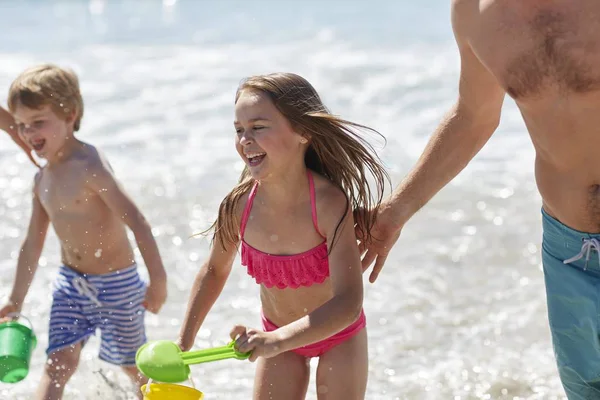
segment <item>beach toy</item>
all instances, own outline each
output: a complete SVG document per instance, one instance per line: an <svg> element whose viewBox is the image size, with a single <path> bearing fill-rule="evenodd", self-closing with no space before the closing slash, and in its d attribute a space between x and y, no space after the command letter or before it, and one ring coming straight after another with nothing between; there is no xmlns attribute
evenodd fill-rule
<svg viewBox="0 0 600 400"><path fill-rule="evenodd" d="M191 387L166 383L150 383L148 388L146 384L141 387L144 400L203 400L204 396L203 393Z"/></svg>
<svg viewBox="0 0 600 400"><path fill-rule="evenodd" d="M188 352L183 352L175 342L164 340L160 340L146 343L139 348L136 354L136 364L139 370L146 376L152 379L160 382L173 383L183 382L189 378L190 372L189 365L215 361L233 358L240 360L246 359L250 356L250 352L246 353L240 353L234 347L234 340L224 346Z"/></svg>
<svg viewBox="0 0 600 400"><path fill-rule="evenodd" d="M21 381L27 376L29 369L29 364L33 350L36 346L37 340L33 331L33 327L28 318L16 313L12 313L7 316L17 316L28 321L29 327L20 323L16 320L5 322L0 324L0 381L7 383L15 383Z"/></svg>

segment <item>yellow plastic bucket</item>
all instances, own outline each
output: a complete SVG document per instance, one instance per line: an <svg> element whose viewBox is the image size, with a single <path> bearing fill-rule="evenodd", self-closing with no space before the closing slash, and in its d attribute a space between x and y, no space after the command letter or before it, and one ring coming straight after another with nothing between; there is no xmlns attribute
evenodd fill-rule
<svg viewBox="0 0 600 400"><path fill-rule="evenodd" d="M147 386L143 385L141 389L144 400L203 400L203 393L191 387L173 384L161 383L151 383L148 391L146 390Z"/></svg>

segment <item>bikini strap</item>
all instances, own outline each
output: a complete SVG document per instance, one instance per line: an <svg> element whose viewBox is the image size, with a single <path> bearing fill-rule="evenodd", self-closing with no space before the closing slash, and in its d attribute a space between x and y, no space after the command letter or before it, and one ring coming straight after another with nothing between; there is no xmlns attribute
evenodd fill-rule
<svg viewBox="0 0 600 400"><path fill-rule="evenodd" d="M253 186L248 197L243 213L240 228L240 239L243 240L245 230L249 216L251 210L258 186L259 182L257 180Z"/></svg>
<svg viewBox="0 0 600 400"><path fill-rule="evenodd" d="M312 217L314 227L318 234L325 239L325 237L320 231L318 227L318 223L316 205L316 199L314 183L312 173L307 168L307 172L309 183L310 197Z"/></svg>

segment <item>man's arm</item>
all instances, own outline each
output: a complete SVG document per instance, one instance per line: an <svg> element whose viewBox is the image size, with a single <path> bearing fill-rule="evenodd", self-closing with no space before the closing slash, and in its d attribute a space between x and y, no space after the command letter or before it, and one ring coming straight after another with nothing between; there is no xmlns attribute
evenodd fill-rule
<svg viewBox="0 0 600 400"><path fill-rule="evenodd" d="M362 245L362 250L367 252L363 259L363 268L367 268L377 258L376 264L370 277L371 283L376 279L391 248L398 238L401 230L405 223L438 192L464 169L473 157L479 152L498 126L505 92L493 76L475 55L469 43L470 26L473 22L471 16L472 1L454 0L452 7L452 25L460 56L461 64L458 99L431 137L417 163L381 208L373 234L378 240Z"/></svg>
<svg viewBox="0 0 600 400"><path fill-rule="evenodd" d="M13 141L25 152L32 163L38 167L39 166L33 157L31 153L31 149L22 141L17 132L16 125L12 116L8 111L1 107L0 108L0 128L8 133Z"/></svg>

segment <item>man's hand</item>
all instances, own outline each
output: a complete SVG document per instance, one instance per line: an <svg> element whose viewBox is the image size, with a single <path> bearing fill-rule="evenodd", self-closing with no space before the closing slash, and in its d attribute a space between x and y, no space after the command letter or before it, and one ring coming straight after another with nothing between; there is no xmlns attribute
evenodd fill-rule
<svg viewBox="0 0 600 400"><path fill-rule="evenodd" d="M360 213L356 213L355 219L356 223L356 234L359 241L359 249L362 256L363 254L362 263L363 272L367 270L375 260L375 264L369 278L369 282L374 283L382 269L390 251L398 239L400 235L403 224L398 222L396 214L393 210L389 200L382 203L378 211L374 225L371 229L371 240L367 241L362 235L364 224L364 219L359 216Z"/></svg>

